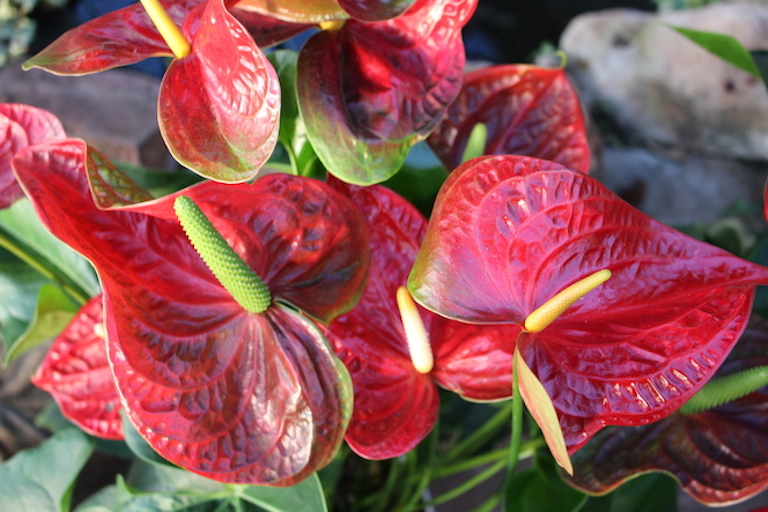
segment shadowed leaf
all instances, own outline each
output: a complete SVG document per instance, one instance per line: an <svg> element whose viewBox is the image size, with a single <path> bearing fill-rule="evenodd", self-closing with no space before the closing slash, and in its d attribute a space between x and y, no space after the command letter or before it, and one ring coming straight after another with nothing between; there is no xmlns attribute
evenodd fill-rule
<svg viewBox="0 0 768 512"><path fill-rule="evenodd" d="M691 415L677 413L650 425L627 428L612 427L597 434L573 459L576 471L571 484L587 492L601 494L608 492L636 475L651 471L664 471L674 476L685 491L698 501L710 505L724 505L744 500L768 488L768 435L764 427L768 421L768 393L764 388L732 402ZM757 366L768 364L768 323L761 320L752 322L717 375L727 375Z"/></svg>
<svg viewBox="0 0 768 512"><path fill-rule="evenodd" d="M483 155L518 154L551 160L589 173L590 151L580 102L563 69L549 69L528 65L505 65L482 68L465 75L461 91L456 101L451 104L445 117L427 140L446 167L451 170L463 162L461 158L473 129L480 123L484 124L488 132Z"/></svg>

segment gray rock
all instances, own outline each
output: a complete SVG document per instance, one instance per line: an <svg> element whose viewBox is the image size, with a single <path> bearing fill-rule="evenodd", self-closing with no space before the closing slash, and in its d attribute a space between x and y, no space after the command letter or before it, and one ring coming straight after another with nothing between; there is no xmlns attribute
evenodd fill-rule
<svg viewBox="0 0 768 512"><path fill-rule="evenodd" d="M588 106L606 109L624 129L637 134L645 141L686 151L730 158L768 161L768 93L760 80L728 64L669 28L668 24L733 35L749 49L768 48L768 3L718 3L705 8L656 14L626 9L616 9L585 14L573 19L561 37L560 46L569 57L568 68L577 83Z"/></svg>
<svg viewBox="0 0 768 512"><path fill-rule="evenodd" d="M58 76L36 69L24 72L18 62L0 69L0 102L24 103L48 110L58 116L69 136L81 138L105 154L115 163L140 164L155 168L171 168L174 164L160 136L157 121L157 96L160 80L135 72L119 69L83 76Z"/></svg>
<svg viewBox="0 0 768 512"><path fill-rule="evenodd" d="M603 183L639 209L666 224L680 226L702 223L710 224L720 218L724 210L737 201L761 201L766 167L762 164L691 156L682 158L656 153L645 149L608 147L604 149L602 155Z"/></svg>

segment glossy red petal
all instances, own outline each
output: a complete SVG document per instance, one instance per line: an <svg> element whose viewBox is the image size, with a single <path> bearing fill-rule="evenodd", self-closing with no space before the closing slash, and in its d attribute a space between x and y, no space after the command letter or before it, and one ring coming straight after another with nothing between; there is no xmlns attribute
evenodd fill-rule
<svg viewBox="0 0 768 512"><path fill-rule="evenodd" d="M270 16L247 10L247 6L241 7L239 3L238 5L229 9L232 14L245 28L260 48L265 48L287 40L315 26L312 24L288 22Z"/></svg>
<svg viewBox="0 0 768 512"><path fill-rule="evenodd" d="M100 295L91 299L78 313L73 320L54 341L45 358L32 378L32 383L53 395L64 416L88 433L101 438L118 440L123 439L119 398L107 357L102 298Z"/></svg>
<svg viewBox="0 0 768 512"><path fill-rule="evenodd" d="M226 482L289 485L329 462L340 441L350 414L347 403L351 397L347 375L318 330L296 312L275 304L263 315L247 314L222 288L194 250L176 220L171 220L173 196L105 212L94 206L84 173L85 146L81 141L69 140L30 148L15 158L13 166L43 221L56 235L94 262L104 288L110 357L123 403L134 425L162 456L193 471ZM287 175L269 175L250 185L221 185L209 181L182 191L196 201L231 245L264 279L277 302L283 299L283 291L292 285L291 279L312 278L310 283L298 283L301 290L330 288L332 298L305 297L305 304L318 304L318 314L352 305L333 302L357 297L357 291L336 292L348 283L360 283L368 268L359 263L360 247L351 258L322 246L335 240L304 225L302 214L321 216L338 232L364 231L358 216L359 228L345 226L355 208L319 181ZM283 268L293 263L311 265L316 251L331 255L322 270Z"/></svg>
<svg viewBox="0 0 768 512"><path fill-rule="evenodd" d="M66 137L64 130L59 120L50 112L31 106L20 104L5 103L0 105L0 209L6 208L23 196L23 192L17 183L11 167L11 160L17 152L28 145L33 145L48 140Z"/></svg>
<svg viewBox="0 0 768 512"><path fill-rule="evenodd" d="M234 5L239 9L260 13L274 18L293 23L315 24L325 21L346 19L347 15L338 3L334 0L242 0Z"/></svg>
<svg viewBox="0 0 768 512"><path fill-rule="evenodd" d="M385 22L365 23L349 19L340 30L318 33L306 43L299 56L297 75L297 91L300 108L310 140L319 158L331 173L349 183L368 185L384 181L399 170L411 146L428 135L460 90L465 56L460 31L475 8L475 0L418 0L403 16Z"/></svg>
<svg viewBox="0 0 768 512"><path fill-rule="evenodd" d="M474 400L494 400L511 396L511 354L514 348L515 326L482 327L450 321L424 310L420 310L435 356L435 369L428 375L417 373L411 360L396 300L397 288L404 285L426 228L426 220L412 205L395 193L381 186L365 187L349 186L329 177L329 183L349 196L364 211L371 232L372 262L368 283L358 305L348 314L338 318L329 325L329 337L337 353L350 371L355 389L355 407L346 440L359 455L372 459L394 458L410 451L429 433L437 417L439 397L434 382Z"/></svg>
<svg viewBox="0 0 768 512"><path fill-rule="evenodd" d="M721 506L747 499L768 488L768 392L764 389L727 404L692 415L674 414L651 425L628 428L609 428L601 432L574 456L575 474L571 483L584 491L601 494L608 492L633 476L646 471L665 471L675 476L685 491L698 501L711 506ZM763 321L747 329L730 357L717 375L725 375L756 366L768 364L768 325Z"/></svg>
<svg viewBox="0 0 768 512"><path fill-rule="evenodd" d="M165 56L173 56L168 46L160 35L141 4L137 2L121 9L116 10L89 21L65 33L43 50L24 63L24 68L28 69L38 67L57 74L70 75L78 75L87 74L136 63L150 57ZM180 26L191 10L203 3L203 0L160 0L175 23Z"/></svg>
<svg viewBox="0 0 768 512"><path fill-rule="evenodd" d="M93 148L88 147L85 162L86 171L91 192L95 204L101 209L109 209L151 200L153 196L138 185L115 166L101 153Z"/></svg>
<svg viewBox="0 0 768 512"><path fill-rule="evenodd" d="M4 209L9 207L17 200L23 197L23 191L17 183L11 167L11 161L14 155L29 144L26 132L18 123L4 116L0 116L0 209Z"/></svg>
<svg viewBox="0 0 768 512"><path fill-rule="evenodd" d="M212 0L207 3L198 27L196 17L186 20L184 33L194 33L190 56L172 61L162 81L158 100L160 130L171 153L181 164L205 177L224 182L242 182L253 178L271 154L277 141L280 104L279 81L273 67L240 23L227 11L223 0Z"/></svg>
<svg viewBox="0 0 768 512"><path fill-rule="evenodd" d="M341 83L337 65L341 58L337 41L345 36L338 32L322 31L309 39L304 45L299 55L297 67L297 95L302 117L315 152L326 167L334 176L346 182L361 185L370 185L385 181L397 172L407 156L412 142L391 142L359 135L352 130L341 91Z"/></svg>
<svg viewBox="0 0 768 512"><path fill-rule="evenodd" d="M451 170L459 165L469 137L476 123L485 123L488 132L484 155L518 154L546 159L589 173L590 163L590 151L580 102L563 69L549 69L528 65L505 65L488 67L465 74L461 92L455 102L451 104L446 115L427 141L446 167Z"/></svg>
<svg viewBox="0 0 768 512"><path fill-rule="evenodd" d="M416 0L338 0L339 4L349 16L357 20L365 22L370 22L383 21L395 18L401 15L414 4Z"/></svg>
<svg viewBox="0 0 768 512"><path fill-rule="evenodd" d="M449 320L430 314L433 318L430 331L435 357L435 367L431 375L440 386L473 401L493 401L512 398L512 357L515 347L515 341L521 329L516 325L499 325L479 326Z"/></svg>
<svg viewBox="0 0 768 512"><path fill-rule="evenodd" d="M337 64L341 77L344 102L353 131L361 135L371 136L390 141L400 141L415 135L421 138L429 134L460 90L465 60L464 49L460 31L475 9L475 0L418 0L406 13L392 20L371 24L349 20L342 29L346 37L338 40L341 47L341 63Z"/></svg>
<svg viewBox="0 0 768 512"><path fill-rule="evenodd" d="M437 388L430 377L416 371L411 361L395 297L397 288L403 285L427 225L424 217L402 197L381 186L363 188L350 186L329 177L329 183L349 197L363 210L371 233L372 262L365 290L357 305L351 312L336 319L328 326L329 338L336 352L348 368L353 382L355 396L352 420L346 435L347 443L362 457L378 460L394 458L410 451L430 432L437 418L439 403Z"/></svg>
<svg viewBox="0 0 768 512"><path fill-rule="evenodd" d="M516 156L477 158L451 173L437 199L429 229L408 283L415 298L430 309L468 322L522 324L527 315L570 284L605 267L613 271L613 278L577 302L540 334L521 338L527 345L519 347L527 363L550 392L561 419L569 450L574 451L607 424L634 425L656 420L674 411L712 376L745 327L756 285L768 282L768 270L674 231L632 208L589 176L548 161Z"/></svg>

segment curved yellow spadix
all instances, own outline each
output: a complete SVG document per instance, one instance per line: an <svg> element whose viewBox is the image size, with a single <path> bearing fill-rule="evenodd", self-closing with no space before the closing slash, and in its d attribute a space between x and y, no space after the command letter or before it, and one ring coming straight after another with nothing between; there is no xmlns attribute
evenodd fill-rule
<svg viewBox="0 0 768 512"><path fill-rule="evenodd" d="M157 29L177 59L185 58L191 51L191 47L189 43L158 0L139 0Z"/></svg>
<svg viewBox="0 0 768 512"><path fill-rule="evenodd" d="M428 373L433 369L434 363L434 357L431 348L426 330L415 303L409 293L406 287L400 286L397 291L396 296L397 302L405 333L411 359L415 369L420 373L424 374Z"/></svg>
<svg viewBox="0 0 768 512"><path fill-rule="evenodd" d="M579 299L605 282L612 276L612 272L607 269L603 269L567 287L534 311L527 317L524 323L525 330L531 333L537 333L542 331Z"/></svg>

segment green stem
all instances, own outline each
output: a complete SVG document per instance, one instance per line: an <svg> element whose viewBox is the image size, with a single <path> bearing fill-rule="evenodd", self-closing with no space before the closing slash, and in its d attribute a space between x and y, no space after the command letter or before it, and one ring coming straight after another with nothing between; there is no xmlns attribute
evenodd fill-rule
<svg viewBox="0 0 768 512"><path fill-rule="evenodd" d="M434 472L434 477L443 477L469 470L473 468L501 460L509 458L509 446L495 451L486 453L453 465L445 467L442 466ZM525 442L521 444L518 458L523 459L531 457L537 449L546 446L544 439L540 437Z"/></svg>
<svg viewBox="0 0 768 512"><path fill-rule="evenodd" d="M85 304L89 298L88 293L66 276L55 269L45 265L41 260L45 260L33 251L23 247L17 240L0 227L0 246L27 264L43 276L58 284L69 296L81 306Z"/></svg>
<svg viewBox="0 0 768 512"><path fill-rule="evenodd" d="M437 505L451 500L467 492L496 474L506 466L506 461L502 460L490 466L485 470L452 490L437 497L432 500L428 505Z"/></svg>
<svg viewBox="0 0 768 512"><path fill-rule="evenodd" d="M723 377L712 379L678 410L683 414L695 414L724 404L738 399L763 387L768 385L768 366L758 366L741 372Z"/></svg>
<svg viewBox="0 0 768 512"><path fill-rule="evenodd" d="M220 283L245 310L254 313L262 313L267 310L271 303L271 294L265 283L261 279L229 245L198 206L189 198L185 196L178 196L174 203L174 210L186 234L194 248Z"/></svg>
<svg viewBox="0 0 768 512"><path fill-rule="evenodd" d="M434 468L438 466L436 459L439 437L439 417L426 441L423 445L427 451L427 460L423 471L421 471L420 477L414 491L411 493L411 497L405 504L403 510L408 511L421 509L417 507L425 491L433 479L434 472Z"/></svg>
<svg viewBox="0 0 768 512"><path fill-rule="evenodd" d="M473 511L476 512L489 512L495 509L501 499L501 495L497 493L494 493L482 504Z"/></svg>
<svg viewBox="0 0 768 512"><path fill-rule="evenodd" d="M508 418L512 407L511 402L504 405L499 412L464 440L446 453L441 462L444 466L468 453L472 453L480 446L484 444L500 429L507 424Z"/></svg>
<svg viewBox="0 0 768 512"><path fill-rule="evenodd" d="M523 416L523 400L520 394L518 378L518 372L514 370L512 379L513 385L512 412L511 427L511 437L509 451L509 456L507 462L507 471L502 489L507 489L511 482L515 473L520 455L521 447ZM520 357L518 350L516 348L513 358ZM518 367L515 363L514 368Z"/></svg>

